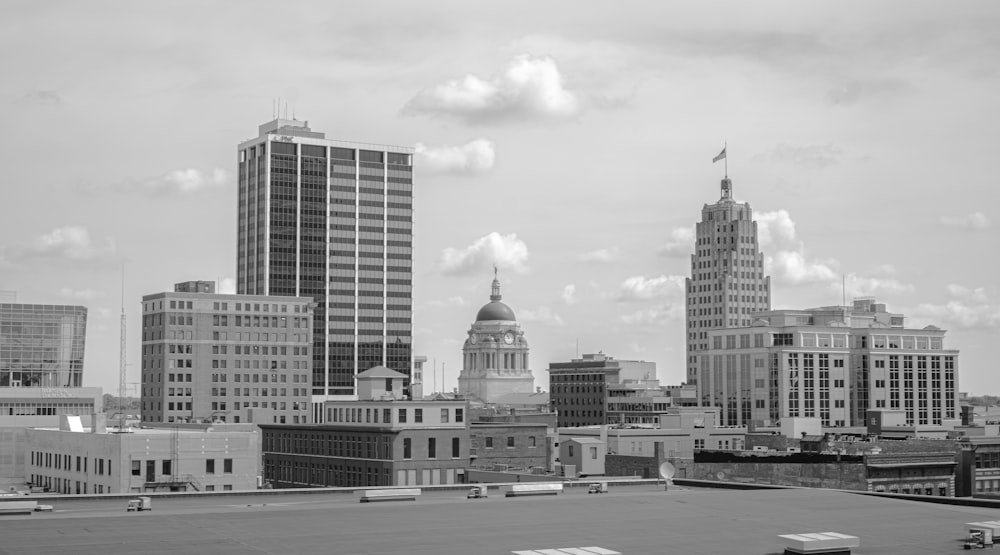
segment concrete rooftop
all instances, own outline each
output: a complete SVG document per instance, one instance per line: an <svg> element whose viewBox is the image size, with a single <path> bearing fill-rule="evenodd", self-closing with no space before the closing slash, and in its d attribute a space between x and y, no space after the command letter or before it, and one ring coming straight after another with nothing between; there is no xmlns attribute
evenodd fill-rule
<svg viewBox="0 0 1000 555"><path fill-rule="evenodd" d="M417 501L359 504L356 494L334 493L311 494L291 493L267 496L198 496L154 499L152 512L125 513L125 498L39 501L54 504L56 511L25 516L0 516L0 555L141 553L147 555L171 553L245 554L254 553L461 555L509 554L513 551L570 547L598 546L628 555L780 554L778 534L833 531L860 537L859 555L935 554L961 551L965 522L1000 519L1000 510L942 505L821 490L753 490L745 491L672 488L666 492L651 483L631 486L612 486L608 494L588 495L585 488L568 488L559 496L511 499L492 489L488 499L466 500L464 491L425 492Z"/></svg>

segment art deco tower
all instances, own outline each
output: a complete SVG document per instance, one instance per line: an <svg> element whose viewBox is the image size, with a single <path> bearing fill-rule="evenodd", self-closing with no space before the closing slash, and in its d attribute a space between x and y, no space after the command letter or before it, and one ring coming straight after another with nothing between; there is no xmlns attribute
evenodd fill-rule
<svg viewBox="0 0 1000 555"><path fill-rule="evenodd" d="M330 140L301 121L277 119L260 126L258 136L238 145L238 237L237 290L238 294L312 297L316 304L313 329L311 394L313 402L355 394L355 375L380 364L409 376L411 362L412 298L412 149Z"/></svg>
<svg viewBox="0 0 1000 555"><path fill-rule="evenodd" d="M770 310L770 278L764 275L762 254L759 249L757 229L749 203L738 203L732 197L732 181L727 177L721 181L721 199L715 203L703 206L701 222L697 222L695 252L691 257L691 277L686 280L687 384L697 384L697 352L708 349L708 330L715 329L750 326L752 313Z"/></svg>

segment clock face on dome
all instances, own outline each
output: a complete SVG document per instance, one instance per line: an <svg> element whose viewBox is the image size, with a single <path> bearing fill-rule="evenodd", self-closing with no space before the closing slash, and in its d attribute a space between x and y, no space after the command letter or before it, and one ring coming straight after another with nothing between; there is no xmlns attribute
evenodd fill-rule
<svg viewBox="0 0 1000 555"><path fill-rule="evenodd" d="M504 342L509 345L513 343L514 339L514 335L510 332L507 332L504 336Z"/></svg>

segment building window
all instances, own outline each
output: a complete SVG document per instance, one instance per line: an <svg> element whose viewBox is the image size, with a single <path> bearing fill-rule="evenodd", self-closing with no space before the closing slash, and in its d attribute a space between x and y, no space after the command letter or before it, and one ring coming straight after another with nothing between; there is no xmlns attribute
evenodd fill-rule
<svg viewBox="0 0 1000 555"><path fill-rule="evenodd" d="M515 441L513 436L508 436L507 439L507 448L511 448L515 447Z"/></svg>
<svg viewBox="0 0 1000 555"><path fill-rule="evenodd" d="M460 458L460 438L456 437L452 439L452 458Z"/></svg>
<svg viewBox="0 0 1000 555"><path fill-rule="evenodd" d="M205 467L206 469L206 474L214 474L215 472L215 460L213 459L208 459L207 458Z"/></svg>
<svg viewBox="0 0 1000 555"><path fill-rule="evenodd" d="M436 438L428 438L428 458L436 458Z"/></svg>
<svg viewBox="0 0 1000 555"><path fill-rule="evenodd" d="M491 449L494 447L493 442L493 437L486 437L485 440L485 448Z"/></svg>
<svg viewBox="0 0 1000 555"><path fill-rule="evenodd" d="M536 447L536 437L534 436L530 436L529 439L529 447L532 448Z"/></svg>
<svg viewBox="0 0 1000 555"><path fill-rule="evenodd" d="M423 409L419 408L415 408L414 411L414 423L422 423L423 421Z"/></svg>
<svg viewBox="0 0 1000 555"><path fill-rule="evenodd" d="M132 464L131 473L132 476L141 476L141 461L133 460L131 464Z"/></svg>
<svg viewBox="0 0 1000 555"><path fill-rule="evenodd" d="M440 409L440 413L441 423L448 423L449 421L449 409L445 408L441 408L443 409Z"/></svg>
<svg viewBox="0 0 1000 555"><path fill-rule="evenodd" d="M590 451L591 459L596 460L598 457L598 452L597 447L589 447Z"/></svg>
<svg viewBox="0 0 1000 555"><path fill-rule="evenodd" d="M412 458L411 445L411 438L403 438L403 459L408 460Z"/></svg>
<svg viewBox="0 0 1000 555"><path fill-rule="evenodd" d="M463 422L464 414L464 409L460 408L456 408L455 411L455 423L459 423Z"/></svg>
<svg viewBox="0 0 1000 555"><path fill-rule="evenodd" d="M406 423L407 421L407 409L400 408L398 412L398 422L401 423Z"/></svg>
<svg viewBox="0 0 1000 555"><path fill-rule="evenodd" d="M172 476L172 460L162 460L161 466L161 470L162 470L161 474L167 476Z"/></svg>
<svg viewBox="0 0 1000 555"><path fill-rule="evenodd" d="M232 474L233 470L233 459L224 459L224 470L223 470L225 474Z"/></svg>

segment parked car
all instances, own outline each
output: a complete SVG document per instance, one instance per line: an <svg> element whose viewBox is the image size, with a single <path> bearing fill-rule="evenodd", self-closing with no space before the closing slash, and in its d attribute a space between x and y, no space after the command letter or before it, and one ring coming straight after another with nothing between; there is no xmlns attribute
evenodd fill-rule
<svg viewBox="0 0 1000 555"><path fill-rule="evenodd" d="M482 486L476 486L471 488L467 496L468 500L469 499L487 498L487 488Z"/></svg>
<svg viewBox="0 0 1000 555"><path fill-rule="evenodd" d="M34 510L37 512L51 512L54 510L52 505L44 504L40 504L36 506Z"/></svg>
<svg viewBox="0 0 1000 555"><path fill-rule="evenodd" d="M596 494L604 493L608 493L608 486L606 482L596 482L590 484L588 490L588 494L598 493Z"/></svg>

